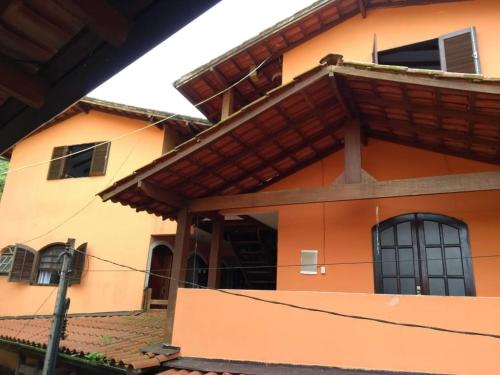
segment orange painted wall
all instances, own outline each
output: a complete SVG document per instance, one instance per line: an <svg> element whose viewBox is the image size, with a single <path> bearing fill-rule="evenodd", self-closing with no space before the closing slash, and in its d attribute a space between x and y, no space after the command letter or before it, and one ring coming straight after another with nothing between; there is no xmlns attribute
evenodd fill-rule
<svg viewBox="0 0 500 375"><path fill-rule="evenodd" d="M469 336L356 320L266 303L207 290L195 290L179 289L173 335L173 344L181 346L181 356L244 360L271 363L287 363L332 366L348 368L377 369L448 374L489 375L500 373L500 340L486 337ZM245 294L275 301L349 314L373 317L400 322L407 322L453 329L500 334L500 298L439 297L435 296L399 296L351 293L272 291L240 291Z"/></svg>
<svg viewBox="0 0 500 375"><path fill-rule="evenodd" d="M92 177L47 181L48 163L8 175L0 206L0 248L17 242L26 244L37 250L52 242L65 241L69 237L75 237L77 244L88 242L88 253L142 269L146 268L151 235L175 233L176 222L161 220L145 213L138 213L128 207L110 203L104 203L94 195L113 182L161 155L163 130L153 127L129 137L112 142L106 175L101 177ZM10 164L11 169L50 159L54 146L69 145L108 140L144 126L146 122L94 111L87 114L80 114L27 138L15 147ZM81 285L70 286L68 294L71 299L70 312L89 312L131 310L140 309L145 275L135 272L129 272L91 258L86 265ZM52 312L55 298L54 288L49 286L32 286L25 284L9 283L6 276L0 276L0 315L46 314ZM65 224L46 234L50 230L67 220ZM84 208L94 196L94 201ZM35 310L48 298L39 310ZM70 218L82 209L81 213Z"/></svg>
<svg viewBox="0 0 500 375"><path fill-rule="evenodd" d="M299 74L317 65L320 59L329 53L337 53L343 55L345 60L372 62L373 39L376 32L379 51L436 38L442 35L475 26L477 31L478 46L482 73L488 76L500 77L500 50L498 46L498 35L500 31L500 26L498 20L500 16L500 2L496 0L474 0L454 3L419 6L388 8L368 11L367 19L359 15L319 35L284 54L283 59L283 81L287 82Z"/></svg>
<svg viewBox="0 0 500 375"><path fill-rule="evenodd" d="M379 206L379 221L410 212L431 212L451 216L462 220L468 224L472 256L482 256L500 253L500 191L481 192L366 200L261 208L257 211L278 211L278 259L277 290L313 291L374 292L371 227L376 224L376 207ZM378 180L384 180L500 170L500 167L371 139L363 149L363 168ZM333 183L343 170L343 151L334 154L271 186L266 190L321 187ZM500 296L500 257L473 259L473 266L478 296ZM319 250L318 258L319 264L326 264L326 274L304 275L299 272L300 254L301 249ZM347 263L366 262L365 264L329 265L333 263ZM248 214L252 210L237 210Z"/></svg>

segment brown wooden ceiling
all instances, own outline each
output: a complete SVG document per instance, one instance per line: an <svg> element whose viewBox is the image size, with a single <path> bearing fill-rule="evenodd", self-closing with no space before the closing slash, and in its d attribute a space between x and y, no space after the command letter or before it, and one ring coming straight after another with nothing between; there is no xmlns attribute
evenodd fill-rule
<svg viewBox="0 0 500 375"><path fill-rule="evenodd" d="M204 65L177 80L174 85L191 103L196 104L211 97L224 89L241 80L239 84L235 86L235 103L236 111L262 96L271 89L281 85L282 59L283 53L319 34L358 14L367 15L371 9L400 6L421 5L432 3L460 1L464 0L320 0L290 17L282 21L233 49ZM222 101L221 96L217 96L197 107L211 121L215 123L220 120ZM254 74L247 78L242 80L251 71L265 61L264 65Z"/></svg>
<svg viewBox="0 0 500 375"><path fill-rule="evenodd" d="M125 1L121 0L0 0L0 153L81 98L93 89L217 2L219 0L186 0L181 3L156 0Z"/></svg>
<svg viewBox="0 0 500 375"><path fill-rule="evenodd" d="M200 197L235 194L257 191L319 160L343 147L343 124L348 116L356 116L360 119L364 136L371 137L494 164L500 164L500 80L486 79L477 75L425 71L347 62L339 65L323 65L296 77L294 81L270 92L260 100L249 105L225 120L203 132L177 149L145 166L101 193L101 197L168 218L176 215L176 203ZM145 181L159 193L174 196L173 205L152 197L138 187L139 181Z"/></svg>

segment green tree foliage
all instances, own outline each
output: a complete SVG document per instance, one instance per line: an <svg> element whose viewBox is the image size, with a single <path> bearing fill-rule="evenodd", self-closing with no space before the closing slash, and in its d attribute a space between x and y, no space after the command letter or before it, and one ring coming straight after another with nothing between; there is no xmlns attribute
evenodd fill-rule
<svg viewBox="0 0 500 375"><path fill-rule="evenodd" d="M3 173L7 171L8 167L8 161L0 157L0 197L1 197L5 183L6 175L4 174Z"/></svg>

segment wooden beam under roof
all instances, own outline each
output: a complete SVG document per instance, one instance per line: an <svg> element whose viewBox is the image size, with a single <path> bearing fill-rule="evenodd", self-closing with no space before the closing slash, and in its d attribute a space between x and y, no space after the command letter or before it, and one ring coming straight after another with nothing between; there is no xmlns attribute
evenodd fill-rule
<svg viewBox="0 0 500 375"><path fill-rule="evenodd" d="M59 4L73 14L82 19L89 27L93 31L103 39L115 47L121 46L127 38L129 26L127 18L123 15L106 0L87 0L83 1L69 0L58 0Z"/></svg>
<svg viewBox="0 0 500 375"><path fill-rule="evenodd" d="M367 12L365 2L364 0L357 0L359 9L360 9L361 14L363 18L366 18L367 14Z"/></svg>
<svg viewBox="0 0 500 375"><path fill-rule="evenodd" d="M231 209L243 209L261 207L316 203L398 197L481 191L500 190L500 172L484 172L480 173L472 173L396 180L380 181L367 183L347 184L337 184L325 187L310 189L295 189L222 196L209 197L192 200L189 204L189 211L195 213Z"/></svg>
<svg viewBox="0 0 500 375"><path fill-rule="evenodd" d="M346 184L357 183L362 183L362 171L361 148L361 127L359 119L354 118L346 121L344 128L345 135L344 140L344 180Z"/></svg>
<svg viewBox="0 0 500 375"><path fill-rule="evenodd" d="M157 186L155 184L142 180L138 182L138 187L144 194L150 198L176 208L180 208L186 203L184 198L174 193Z"/></svg>
<svg viewBox="0 0 500 375"><path fill-rule="evenodd" d="M33 108L39 108L43 105L48 88L48 86L44 80L39 77L29 74L24 71L13 62L11 62L7 56L0 55L0 88L7 92L14 97Z"/></svg>

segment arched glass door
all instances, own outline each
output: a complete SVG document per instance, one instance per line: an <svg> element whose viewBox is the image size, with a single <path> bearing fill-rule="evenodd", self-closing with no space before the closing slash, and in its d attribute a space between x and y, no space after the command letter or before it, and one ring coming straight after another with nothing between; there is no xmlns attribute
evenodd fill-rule
<svg viewBox="0 0 500 375"><path fill-rule="evenodd" d="M376 293L399 294L418 294L471 296L475 295L475 288L469 246L467 226L461 221L445 216L426 213L416 213L398 216L384 221L372 228L373 242L375 285Z"/></svg>

